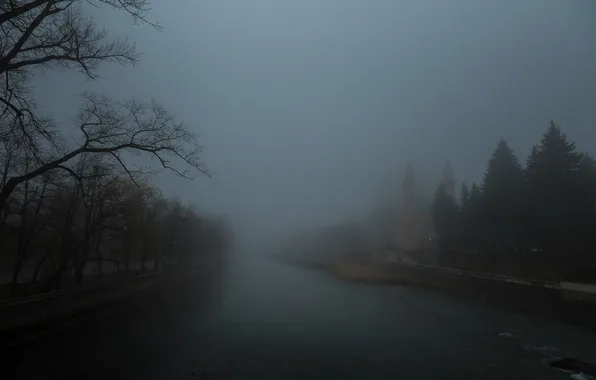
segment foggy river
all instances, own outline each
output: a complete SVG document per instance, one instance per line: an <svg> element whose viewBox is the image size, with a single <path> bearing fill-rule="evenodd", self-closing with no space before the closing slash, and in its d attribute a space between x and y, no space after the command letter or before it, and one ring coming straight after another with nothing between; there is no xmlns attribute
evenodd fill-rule
<svg viewBox="0 0 596 380"><path fill-rule="evenodd" d="M419 288L349 284L337 281L320 272L289 267L253 255L235 255L213 302L177 308L161 303L120 314L99 318L47 336L33 343L22 346L3 356L15 378L37 379L46 378L224 379L389 378L460 379L464 378L493 379L513 378L544 379L566 379L570 374L549 368L545 360L558 356L571 356L586 360L596 357L596 337L594 333L505 311Z"/></svg>

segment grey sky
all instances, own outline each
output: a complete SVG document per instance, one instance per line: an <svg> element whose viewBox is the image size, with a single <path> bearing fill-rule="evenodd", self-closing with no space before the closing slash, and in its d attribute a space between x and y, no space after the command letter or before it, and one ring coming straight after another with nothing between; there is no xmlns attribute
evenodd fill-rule
<svg viewBox="0 0 596 380"><path fill-rule="evenodd" d="M551 118L557 121L582 150L594 151L596 147L596 2L589 0L490 0L406 0L236 0L155 0L153 18L164 24L164 33L130 25L130 19L107 12L96 15L99 22L134 39L145 56L138 68L104 67L101 82L89 83L71 73L49 73L39 80L40 102L56 117L72 114L77 106L75 92L93 88L120 98L157 98L199 134L206 148L205 158L216 179L188 182L166 175L157 183L168 194L176 194L207 209L226 212L241 222L253 221L253 227L264 231L312 222L325 223L368 214L381 185L400 179L407 159L412 160L428 194L432 192L445 159L450 158L458 180L480 180L489 154L501 136L507 139L523 161Z"/></svg>

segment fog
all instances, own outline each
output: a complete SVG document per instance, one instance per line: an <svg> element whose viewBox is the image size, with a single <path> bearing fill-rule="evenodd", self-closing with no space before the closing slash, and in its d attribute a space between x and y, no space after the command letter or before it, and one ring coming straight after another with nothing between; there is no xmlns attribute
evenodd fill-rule
<svg viewBox="0 0 596 380"><path fill-rule="evenodd" d="M596 374L596 290L596 18L595 0L155 0L145 19L144 0L0 0L0 353L6 378L106 379L214 378L222 379L407 378L484 379L555 379Z"/></svg>
<svg viewBox="0 0 596 380"><path fill-rule="evenodd" d="M132 69L109 65L102 67L100 80L89 81L68 71L41 73L36 80L38 101L68 130L68 119L76 110L81 90L97 90L119 99L155 97L198 135L205 148L204 159L214 177L186 181L167 172L154 181L165 193L196 204L203 210L228 215L243 236L264 236L306 225L324 225L367 217L376 203L396 198L406 161L413 161L422 193L432 194L446 158L451 161L458 181L480 181L489 153L503 136L523 161L552 118L558 122L580 150L594 150L596 110L592 105L596 89L596 25L596 4L590 0L566 2L556 0L488 1L301 0L203 1L154 1L151 17L163 26L163 33L144 25L136 26L121 12L94 10L96 19L115 35L128 35L144 54L140 65Z"/></svg>

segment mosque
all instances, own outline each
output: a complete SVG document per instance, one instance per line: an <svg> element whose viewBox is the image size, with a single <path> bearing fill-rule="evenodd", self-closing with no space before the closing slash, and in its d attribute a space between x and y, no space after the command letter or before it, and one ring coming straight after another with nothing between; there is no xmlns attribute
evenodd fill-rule
<svg viewBox="0 0 596 380"><path fill-rule="evenodd" d="M394 251L399 257L399 261L406 262L431 264L435 261L430 258L429 254L436 246L436 235L433 226L432 209L432 205L421 202L417 191L415 173L412 163L408 162L405 172L405 176L403 182L403 196L401 210L397 224L395 233ZM443 170L443 176L440 186L443 186L447 194L455 199L455 184L453 169L447 160Z"/></svg>

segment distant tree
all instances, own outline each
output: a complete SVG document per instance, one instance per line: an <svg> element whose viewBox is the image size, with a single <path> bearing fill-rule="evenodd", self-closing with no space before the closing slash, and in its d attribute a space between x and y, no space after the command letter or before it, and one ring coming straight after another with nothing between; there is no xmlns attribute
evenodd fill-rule
<svg viewBox="0 0 596 380"><path fill-rule="evenodd" d="M481 207L482 195L482 193L480 189L476 184L477 183L473 182L471 188L470 186L469 206L471 209Z"/></svg>
<svg viewBox="0 0 596 380"><path fill-rule="evenodd" d="M461 184L460 201L460 211L459 224L458 228L459 230L459 238L458 236L459 244L465 249L469 249L470 247L471 234L473 233L472 224L474 222L471 217L470 190L467 184L465 182Z"/></svg>
<svg viewBox="0 0 596 380"><path fill-rule="evenodd" d="M475 250L478 250L484 247L485 241L484 237L485 233L484 229L480 222L481 220L481 213L483 205L483 195L479 186L474 181L470 188L469 203L467 213L466 226L467 224L468 234L467 245Z"/></svg>
<svg viewBox="0 0 596 380"><path fill-rule="evenodd" d="M553 181L564 179L568 179L573 176L573 172L577 170L582 159L583 154L577 152L575 143L567 141L567 137L555 123L551 121L547 130L542 137L539 145L534 148L531 157L535 167L534 177L546 180Z"/></svg>
<svg viewBox="0 0 596 380"><path fill-rule="evenodd" d="M487 233L487 245L498 251L509 250L516 250L519 246L520 240L523 235L523 227L521 219L523 212L523 193L524 195L523 171L518 159L504 139L501 139L489 160L482 185L483 193L483 201L481 209L481 223Z"/></svg>
<svg viewBox="0 0 596 380"><path fill-rule="evenodd" d="M526 160L526 166L524 170L524 174L525 194L524 198L525 202L523 218L524 228L525 233L524 242L525 249L530 251L533 249L541 248L543 245L543 239L540 224L538 220L542 212L541 207L545 207L541 203L541 195L538 193L542 191L536 183L537 174L539 157L539 149L537 145L533 145L530 153Z"/></svg>
<svg viewBox="0 0 596 380"><path fill-rule="evenodd" d="M468 209L470 205L470 190L468 186L464 181L461 186L460 200L461 206L462 211Z"/></svg>
<svg viewBox="0 0 596 380"><path fill-rule="evenodd" d="M541 248L555 250L568 249L580 243L581 239L578 234L581 229L582 211L586 202L583 189L585 185L580 170L580 164L583 155L577 152L574 143L568 141L567 137L555 123L551 121L539 144L532 150L526 170L526 176L530 201L528 227L536 244Z"/></svg>
<svg viewBox="0 0 596 380"><path fill-rule="evenodd" d="M590 188L590 190L594 190L596 187L596 162L593 157L587 153L584 153L580 161L578 166L582 176L583 176L586 183Z"/></svg>
<svg viewBox="0 0 596 380"><path fill-rule="evenodd" d="M538 158L539 153L538 146L534 145L533 146L531 152L526 161L526 165L524 173L526 179L532 178L536 176L537 164L539 157Z"/></svg>
<svg viewBox="0 0 596 380"><path fill-rule="evenodd" d="M579 193L576 199L578 204L577 227L576 231L582 246L578 249L592 250L596 248L596 161L587 153L583 155L579 165Z"/></svg>
<svg viewBox="0 0 596 380"><path fill-rule="evenodd" d="M579 251L593 254L596 250L596 161L588 154L578 152L573 142L551 121L539 144L533 146L524 169L504 139L500 140L491 156L481 186L474 183L469 187L464 183L461 189L459 210L450 192L440 185L435 194L432 212L435 230L439 236L440 247L444 250L460 247L469 252L473 251L494 253L507 252L547 251L570 254L576 260L568 259L564 256L558 258L548 255L543 264L550 265L549 273L542 273L548 268L541 264L541 271L533 271L521 257L498 258L492 254L485 258L479 257L477 263L471 266L491 271L502 263L504 271L512 263L519 263L526 275L539 277L544 276L561 279L576 277L587 278L583 256L572 255ZM521 271L517 268L509 270L514 274L519 275Z"/></svg>

